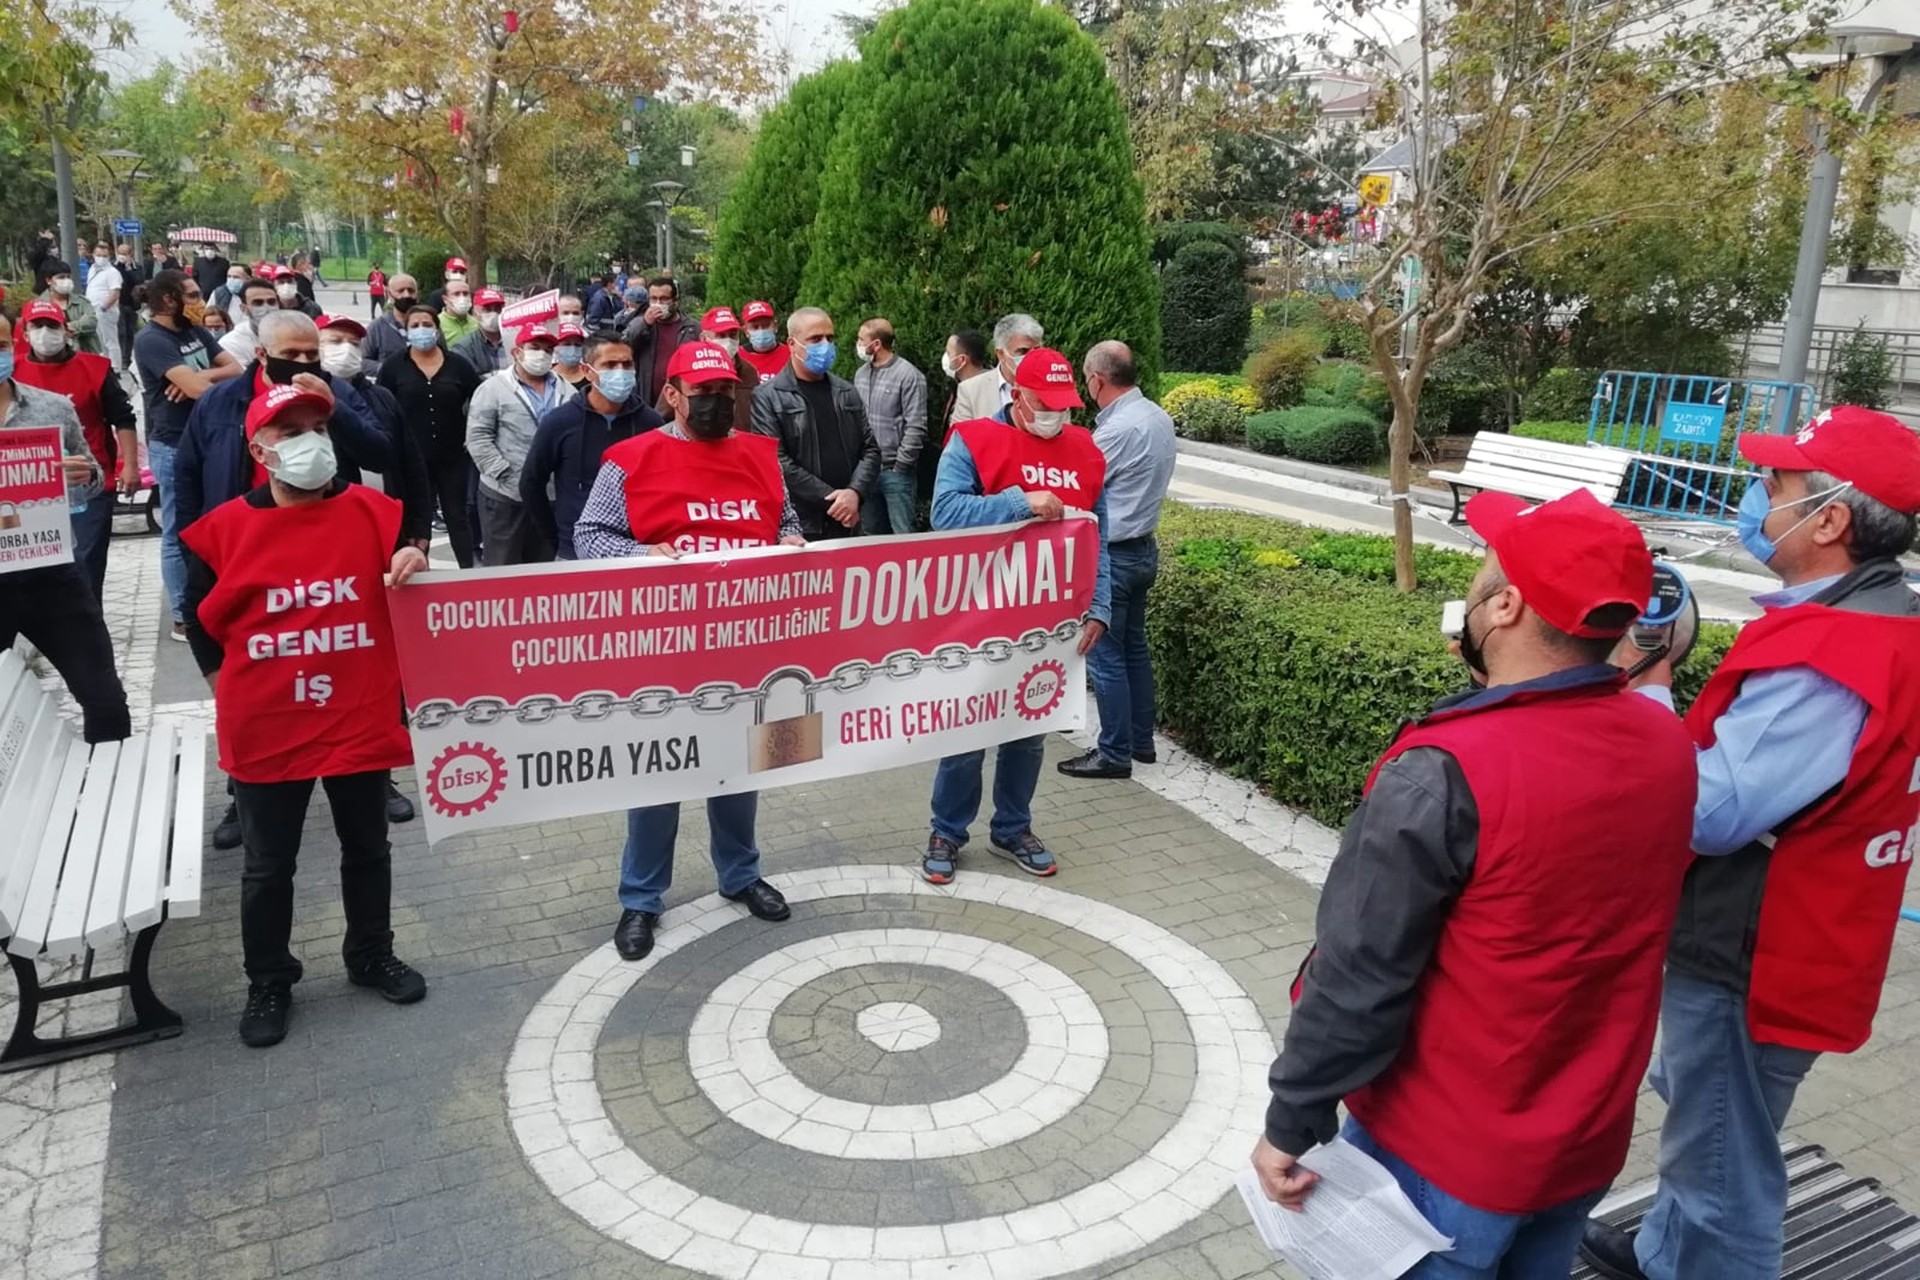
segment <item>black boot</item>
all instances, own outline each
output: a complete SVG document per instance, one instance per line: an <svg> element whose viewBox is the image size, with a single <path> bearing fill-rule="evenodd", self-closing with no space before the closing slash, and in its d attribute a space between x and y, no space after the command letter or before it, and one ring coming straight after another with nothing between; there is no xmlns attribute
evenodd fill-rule
<svg viewBox="0 0 1920 1280"><path fill-rule="evenodd" d="M230 801L211 838L215 850L229 850L239 847L242 842L241 827L237 812L237 805Z"/></svg>
<svg viewBox="0 0 1920 1280"><path fill-rule="evenodd" d="M390 781L386 801L386 811L389 823L404 823L412 820L415 816L415 809L410 799L400 793L396 785Z"/></svg>
<svg viewBox="0 0 1920 1280"><path fill-rule="evenodd" d="M1633 1236L1624 1230L1598 1220L1590 1220L1586 1225L1579 1249L1580 1256L1601 1276L1609 1280L1647 1280L1637 1261Z"/></svg>
<svg viewBox="0 0 1920 1280"><path fill-rule="evenodd" d="M616 950L623 960L640 960L650 954L654 944L654 932L659 916L655 913L628 909L622 911L614 935Z"/></svg>

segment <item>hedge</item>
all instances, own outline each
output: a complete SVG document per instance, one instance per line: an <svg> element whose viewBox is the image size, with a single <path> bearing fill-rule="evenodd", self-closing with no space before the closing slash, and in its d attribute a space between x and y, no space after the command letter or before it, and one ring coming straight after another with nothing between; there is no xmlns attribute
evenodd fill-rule
<svg viewBox="0 0 1920 1280"><path fill-rule="evenodd" d="M1600 375L1599 371L1568 368L1554 368L1543 375L1524 399L1522 416L1525 420L1548 421L1586 421L1590 418L1592 401Z"/></svg>
<svg viewBox="0 0 1920 1280"><path fill-rule="evenodd" d="M1277 801L1339 826L1357 803L1366 774L1401 722L1425 712L1438 698L1467 688L1466 668L1449 651L1438 630L1442 599L1460 594L1478 560L1460 553L1424 547L1423 585L1409 596L1376 577L1376 565L1391 562L1389 539L1322 532L1268 517L1191 508L1169 501L1160 526L1161 568L1146 619L1156 667L1160 721L1184 746L1228 772L1256 783ZM1676 699L1684 709L1731 643L1734 627L1709 623L1677 680Z"/></svg>
<svg viewBox="0 0 1920 1280"><path fill-rule="evenodd" d="M1575 445L1586 445L1588 438L1588 422L1583 421L1525 421L1513 426L1511 434L1515 436Z"/></svg>
<svg viewBox="0 0 1920 1280"><path fill-rule="evenodd" d="M1372 460L1377 454L1378 423L1372 414L1364 410L1347 407L1302 406L1256 414L1246 420L1248 446L1262 453L1293 456L1305 461L1329 465L1344 465Z"/></svg>

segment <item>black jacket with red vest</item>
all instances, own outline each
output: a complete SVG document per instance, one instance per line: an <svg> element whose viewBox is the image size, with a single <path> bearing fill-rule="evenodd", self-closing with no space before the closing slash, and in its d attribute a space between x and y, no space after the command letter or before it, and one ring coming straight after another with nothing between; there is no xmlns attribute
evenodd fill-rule
<svg viewBox="0 0 1920 1280"><path fill-rule="evenodd" d="M1492 1213L1531 1213L1608 1185L1625 1162L1640 1078L1650 1055L1659 1006L1663 953L1685 873L1697 782L1690 736L1666 707L1626 691L1620 671L1596 665L1450 699L1400 733L1377 766L1329 874L1317 916L1318 945L1303 968L1283 1053L1273 1066L1266 1137L1294 1155L1335 1135L1339 1100L1388 1148L1449 1195Z"/></svg>
<svg viewBox="0 0 1920 1280"><path fill-rule="evenodd" d="M1885 559L1865 563L1807 603L1774 610L1747 626L1690 711L1688 725L1702 746L1713 742L1713 721L1736 699L1741 682L1750 673L1793 666L1808 666L1855 692L1870 708L1846 778L1836 790L1747 848L1724 856L1700 858L1688 875L1668 959L1674 969L1746 994L1749 1033L1758 1041L1811 1050L1849 1052L1867 1041L1884 980L1907 874L1920 844L1920 597L1907 587L1898 561Z"/></svg>

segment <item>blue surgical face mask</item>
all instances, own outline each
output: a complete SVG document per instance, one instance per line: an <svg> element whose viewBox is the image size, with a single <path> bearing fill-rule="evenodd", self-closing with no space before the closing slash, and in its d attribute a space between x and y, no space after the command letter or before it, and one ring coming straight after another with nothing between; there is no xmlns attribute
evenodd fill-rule
<svg viewBox="0 0 1920 1280"><path fill-rule="evenodd" d="M807 344L804 357L805 367L811 372L818 374L825 374L831 371L837 357L837 349L835 343L830 340Z"/></svg>
<svg viewBox="0 0 1920 1280"><path fill-rule="evenodd" d="M578 344L566 344L557 346L555 352L555 359L557 363L568 366L580 364L584 350L583 346Z"/></svg>
<svg viewBox="0 0 1920 1280"><path fill-rule="evenodd" d="M15 356L12 348L0 348L0 382L8 381L12 379L15 369Z"/></svg>
<svg viewBox="0 0 1920 1280"><path fill-rule="evenodd" d="M407 329L406 340L409 347L417 351L423 351L437 346L439 334L436 329L421 326Z"/></svg>
<svg viewBox="0 0 1920 1280"><path fill-rule="evenodd" d="M755 352L764 352L772 350L777 344L777 333L772 328L762 330L749 330L748 335L748 344Z"/></svg>
<svg viewBox="0 0 1920 1280"><path fill-rule="evenodd" d="M1769 564L1777 551L1779 542L1817 515L1840 493L1851 487L1847 482L1784 505L1795 506L1825 498L1783 533L1778 540L1769 537L1764 531L1764 523L1776 508L1772 502L1772 496L1762 481L1754 480L1745 491L1737 513L1737 534L1742 545L1762 564Z"/></svg>
<svg viewBox="0 0 1920 1280"><path fill-rule="evenodd" d="M624 404L631 396L636 386L637 379L635 371L627 369L607 369L598 371L597 379L599 392L608 401L618 404Z"/></svg>

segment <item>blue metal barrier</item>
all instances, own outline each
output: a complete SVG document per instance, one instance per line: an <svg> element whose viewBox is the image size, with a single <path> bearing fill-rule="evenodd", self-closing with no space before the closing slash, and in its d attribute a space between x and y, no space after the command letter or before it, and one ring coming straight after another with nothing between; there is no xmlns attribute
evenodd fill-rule
<svg viewBox="0 0 1920 1280"><path fill-rule="evenodd" d="M1615 501L1618 506L1649 513L1731 525L1752 468L1737 456L1736 437L1743 432L1793 430L1811 414L1815 394L1808 384L1691 375L1609 370L1599 379L1590 410L1589 442L1636 454Z"/></svg>

